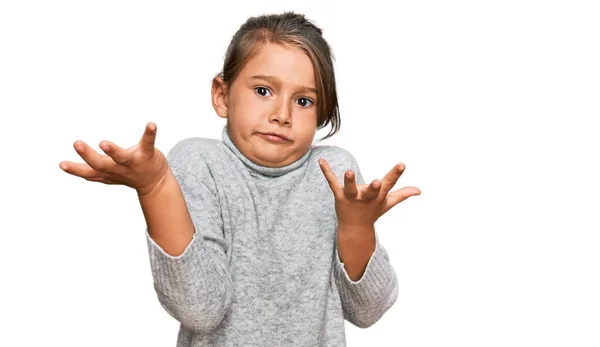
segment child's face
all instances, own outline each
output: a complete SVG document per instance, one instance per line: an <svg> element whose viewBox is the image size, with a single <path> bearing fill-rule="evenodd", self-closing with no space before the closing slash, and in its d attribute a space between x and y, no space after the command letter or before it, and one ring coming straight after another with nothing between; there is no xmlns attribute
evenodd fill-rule
<svg viewBox="0 0 600 347"><path fill-rule="evenodd" d="M229 133L238 149L250 160L260 165L271 167L281 167L292 163L304 155L311 146L316 132L317 116L317 99L314 69L311 61L307 54L301 50L293 47L269 43L263 47L259 53L247 62L236 79L232 83L228 94L224 94L225 86L221 83L213 86L213 104L220 117L228 118L227 124ZM279 133L288 137L287 141L272 141L260 134L271 132Z"/></svg>

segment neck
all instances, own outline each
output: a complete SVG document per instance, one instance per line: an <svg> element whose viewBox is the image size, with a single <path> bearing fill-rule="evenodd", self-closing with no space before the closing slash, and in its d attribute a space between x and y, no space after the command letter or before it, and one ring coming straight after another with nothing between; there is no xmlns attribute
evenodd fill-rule
<svg viewBox="0 0 600 347"><path fill-rule="evenodd" d="M224 125L222 133L222 138L223 142L240 161L242 161L249 171L257 173L264 176L275 177L284 175L302 166L308 159L312 151L312 147L301 157L293 163L280 167L269 167L255 163L249 159L242 153L240 151L233 141L229 133L226 125Z"/></svg>

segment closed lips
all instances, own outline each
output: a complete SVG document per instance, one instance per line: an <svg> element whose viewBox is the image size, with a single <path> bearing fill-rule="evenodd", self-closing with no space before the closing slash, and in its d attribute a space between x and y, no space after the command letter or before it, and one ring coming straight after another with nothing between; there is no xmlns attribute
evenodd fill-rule
<svg viewBox="0 0 600 347"><path fill-rule="evenodd" d="M286 140L289 140L285 135L276 133L262 133L265 135L277 136Z"/></svg>

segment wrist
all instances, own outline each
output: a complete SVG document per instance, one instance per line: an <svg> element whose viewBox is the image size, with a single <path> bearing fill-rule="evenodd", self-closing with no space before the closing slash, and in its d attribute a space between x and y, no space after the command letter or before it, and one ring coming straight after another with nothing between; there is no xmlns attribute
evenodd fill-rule
<svg viewBox="0 0 600 347"><path fill-rule="evenodd" d="M151 183L142 187L136 189L137 194L139 198L150 196L155 196L161 192L164 188L172 184L177 182L175 177L168 166L165 173Z"/></svg>
<svg viewBox="0 0 600 347"><path fill-rule="evenodd" d="M361 236L368 236L374 233L374 223L360 224L350 224L342 223L338 225L338 229L337 227L338 234L355 238Z"/></svg>

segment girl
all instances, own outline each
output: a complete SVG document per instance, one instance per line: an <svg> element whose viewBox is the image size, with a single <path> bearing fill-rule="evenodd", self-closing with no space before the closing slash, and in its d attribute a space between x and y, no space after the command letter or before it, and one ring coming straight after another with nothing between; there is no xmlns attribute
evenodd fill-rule
<svg viewBox="0 0 600 347"><path fill-rule="evenodd" d="M221 140L189 137L177 143L165 157L155 146L156 124L149 122L139 144L125 150L108 141L101 141L100 148L108 155L100 155L82 141L75 141L74 146L87 165L61 161L60 167L70 174L105 184L124 184L136 190L147 224L146 236L154 285L160 305L181 324L176 346L345 346L344 319L361 328L372 326L396 302L398 290L397 278L386 251L376 236L374 222L402 200L421 193L417 187L407 187L390 192L405 168L403 164L396 165L383 179L365 184L356 161L349 152L339 147L312 145L316 130L332 123L331 137L340 128L334 73L330 49L320 29L302 15L289 13L252 17L234 34L226 55L223 70L212 82L212 104L218 116L226 119Z"/></svg>

